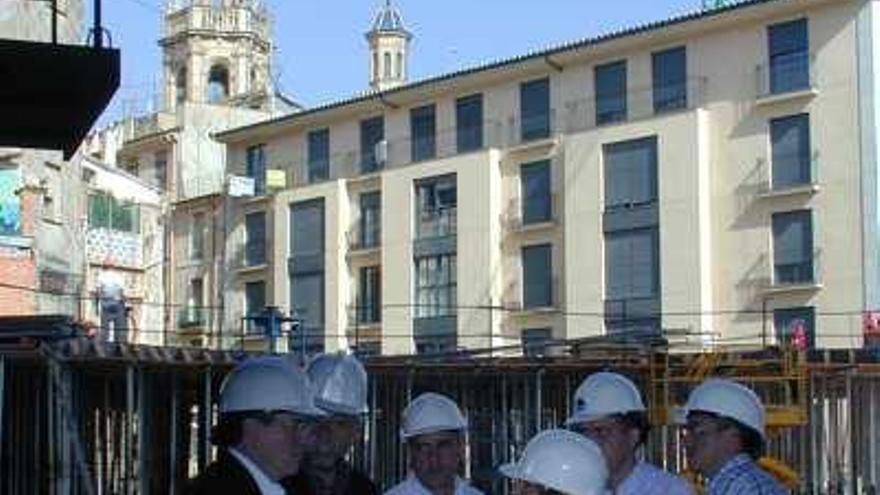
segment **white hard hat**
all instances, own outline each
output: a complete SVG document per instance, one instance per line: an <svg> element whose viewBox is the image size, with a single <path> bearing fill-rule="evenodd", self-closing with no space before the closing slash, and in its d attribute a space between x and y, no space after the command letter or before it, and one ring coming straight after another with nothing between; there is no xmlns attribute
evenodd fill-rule
<svg viewBox="0 0 880 495"><path fill-rule="evenodd" d="M415 436L443 431L463 431L467 429L467 423L457 404L451 399L443 395L435 393L423 393L413 400L404 411L403 420L403 425L401 429L401 437L405 440Z"/></svg>
<svg viewBox="0 0 880 495"><path fill-rule="evenodd" d="M612 415L633 412L645 412L646 409L638 389L629 379L619 374L610 372L599 372L591 375L584 380L575 392L572 414L566 421L566 426L595 420Z"/></svg>
<svg viewBox="0 0 880 495"><path fill-rule="evenodd" d="M717 378L711 378L706 380L692 391L685 406L679 412L679 421L684 421L690 412L704 412L713 413L726 418L732 419L758 433L765 440L765 409L759 398L753 390L739 383L730 380Z"/></svg>
<svg viewBox="0 0 880 495"><path fill-rule="evenodd" d="M327 414L315 406L312 388L307 375L298 367L276 357L260 357L243 362L226 377L222 385L219 405L220 413L229 413L249 411L282 411L309 416L323 417Z"/></svg>
<svg viewBox="0 0 880 495"><path fill-rule="evenodd" d="M322 354L313 359L308 365L307 372L315 390L315 404L329 413L353 416L359 416L368 412L367 401L367 374L360 362L353 355L339 354Z"/></svg>
<svg viewBox="0 0 880 495"><path fill-rule="evenodd" d="M514 463L503 465L500 469L503 475L509 478L525 481L558 491L568 495L597 495L607 493L607 485L609 472L605 458L597 444L583 436L567 430L551 429L539 433L528 442L519 460Z"/></svg>

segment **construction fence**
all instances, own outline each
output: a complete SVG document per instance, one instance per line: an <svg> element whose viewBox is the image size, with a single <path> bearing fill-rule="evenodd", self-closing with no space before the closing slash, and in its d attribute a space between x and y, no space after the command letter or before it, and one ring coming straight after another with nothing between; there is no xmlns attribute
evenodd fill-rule
<svg viewBox="0 0 880 495"><path fill-rule="evenodd" d="M612 368L631 377L639 384L649 405L654 426L646 448L646 458L678 473L686 468L679 428L673 425L672 412L697 382L712 374L734 377L752 385L767 403L771 435L769 454L794 470L799 478L796 492L814 494L875 494L880 486L880 370L876 356L854 352L823 353L812 356L771 350L684 355L670 354L662 350L620 346L572 348L569 355L549 358L379 358L368 360L371 411L364 423L364 441L353 450L352 459L386 489L406 475L405 447L399 439L400 415L410 398L424 391L438 391L456 398L470 421L470 434L465 474L487 493L506 493L507 488L497 473L497 466L514 458L537 431L562 424L569 413L572 393L587 373ZM85 339L71 339L0 352L0 494L179 494L186 479L199 471L216 454L209 441L211 425L216 422L216 401L223 376L245 353L98 343Z"/></svg>

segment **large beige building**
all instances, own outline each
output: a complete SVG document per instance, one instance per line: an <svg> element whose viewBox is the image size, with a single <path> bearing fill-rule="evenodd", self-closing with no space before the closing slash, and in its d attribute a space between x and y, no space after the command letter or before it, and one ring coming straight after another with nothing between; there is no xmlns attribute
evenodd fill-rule
<svg viewBox="0 0 880 495"><path fill-rule="evenodd" d="M633 28L378 92L221 133L231 173L245 175L258 160L264 169L284 171L287 187L236 203L227 252L251 253L232 261L225 299L228 329L244 314L271 303L301 318L311 350L345 348L390 354L508 347L551 339L574 339L611 334L638 337L660 334L689 346L806 342L822 347L861 347L864 312L880 307L878 137L880 7L873 1L755 0Z"/></svg>

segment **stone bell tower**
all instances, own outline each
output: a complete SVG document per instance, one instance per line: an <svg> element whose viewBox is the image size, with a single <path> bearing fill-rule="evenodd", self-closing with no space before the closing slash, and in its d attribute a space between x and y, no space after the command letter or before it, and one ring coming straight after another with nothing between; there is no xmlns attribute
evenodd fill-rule
<svg viewBox="0 0 880 495"><path fill-rule="evenodd" d="M270 15L259 0L167 0L164 28L159 44L163 51L163 61L165 108L172 111L187 103L235 106L264 109L273 93L270 69L272 46Z"/></svg>
<svg viewBox="0 0 880 495"><path fill-rule="evenodd" d="M370 88L376 91L381 91L405 84L407 80L408 64L408 48L412 35L405 27L399 10L391 4L391 0L386 0L384 5L380 8L375 17L370 30L365 34L369 45L370 64Z"/></svg>

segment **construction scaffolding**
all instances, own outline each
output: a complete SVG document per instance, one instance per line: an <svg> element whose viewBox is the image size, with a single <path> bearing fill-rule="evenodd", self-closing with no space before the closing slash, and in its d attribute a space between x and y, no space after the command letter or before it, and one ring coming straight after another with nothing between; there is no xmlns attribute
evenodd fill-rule
<svg viewBox="0 0 880 495"><path fill-rule="evenodd" d="M673 423L673 411L694 385L710 374L733 377L753 386L768 404L771 455L779 466L788 466L797 475L797 493L875 494L880 483L880 369L878 356L864 351L797 353L770 348L762 351L673 354L656 347L590 344L571 346L565 356L541 358L377 358L369 360L371 414L366 418L363 443L352 451L353 460L386 489L406 474L405 451L398 437L400 414L411 397L428 390L449 394L459 402L471 425L465 474L488 493L506 493L495 468L520 453L528 439L540 430L562 424L568 414L573 391L588 373L611 368L634 378L650 403L653 427L645 456L672 471L682 472L685 466L680 430ZM26 341L18 346L3 345L0 359L0 494L179 494L186 479L199 471L216 454L209 441L211 425L216 421L216 402L222 377L245 353L101 343L77 337L48 342Z"/></svg>

